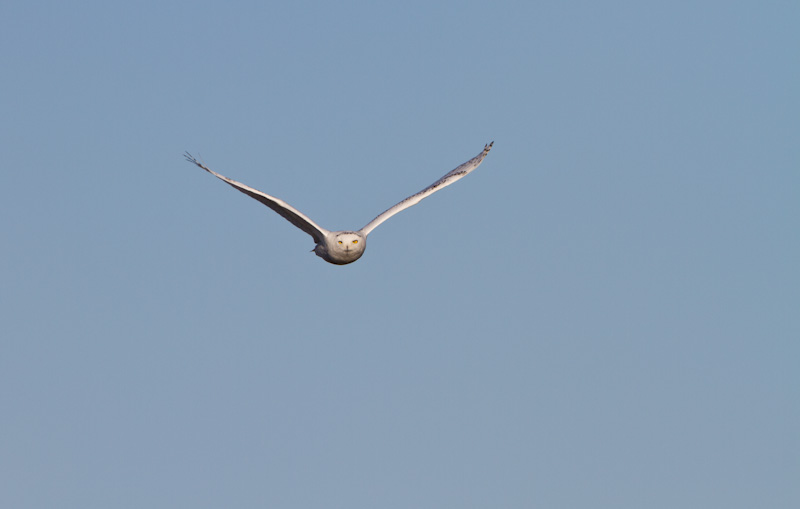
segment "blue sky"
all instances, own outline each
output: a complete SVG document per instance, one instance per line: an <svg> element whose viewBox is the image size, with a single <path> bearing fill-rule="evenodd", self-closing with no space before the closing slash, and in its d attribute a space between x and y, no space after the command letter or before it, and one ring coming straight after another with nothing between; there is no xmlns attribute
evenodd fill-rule
<svg viewBox="0 0 800 509"><path fill-rule="evenodd" d="M616 507L798 507L800 503L800 269L800 69L797 65L799 8L797 2L344 2L78 2L7 2L0 6L0 161L3 173L0 274L0 507ZM336 267L312 255L312 239L263 206L183 161L183 150L199 155L212 169L286 200L328 229L358 229L380 212L470 158L492 139L494 148L477 172L379 226L358 263Z"/></svg>

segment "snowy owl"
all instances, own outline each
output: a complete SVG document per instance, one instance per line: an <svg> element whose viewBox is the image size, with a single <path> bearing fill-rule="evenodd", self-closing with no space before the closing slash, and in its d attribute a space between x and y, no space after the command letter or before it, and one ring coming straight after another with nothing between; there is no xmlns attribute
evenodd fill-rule
<svg viewBox="0 0 800 509"><path fill-rule="evenodd" d="M340 265L349 264L359 259L365 251L367 237L372 230L394 215L418 203L423 199L464 177L478 167L491 149L493 141L485 146L480 154L457 167L432 184L421 191L408 197L380 214L358 231L330 231L320 226L305 215L284 201L217 173L204 165L187 152L185 156L188 161L196 165L240 191L259 201L276 212L297 227L311 236L316 244L313 253L330 263Z"/></svg>

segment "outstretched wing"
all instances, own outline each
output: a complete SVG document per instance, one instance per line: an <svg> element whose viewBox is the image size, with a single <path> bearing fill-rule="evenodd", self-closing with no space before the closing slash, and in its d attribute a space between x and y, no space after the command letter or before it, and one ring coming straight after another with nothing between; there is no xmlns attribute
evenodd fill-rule
<svg viewBox="0 0 800 509"><path fill-rule="evenodd" d="M380 214L359 231L366 236L379 225L394 215L418 203L423 199L464 177L478 167L491 149L493 141L485 146L482 152L478 155L449 172L437 181L419 192L407 198Z"/></svg>
<svg viewBox="0 0 800 509"><path fill-rule="evenodd" d="M316 243L322 242L325 236L329 231L319 226L309 218L286 202L219 174L210 169L201 163L190 154L187 151L184 155L188 161L198 166L243 193L259 201L276 212L297 227L312 236Z"/></svg>

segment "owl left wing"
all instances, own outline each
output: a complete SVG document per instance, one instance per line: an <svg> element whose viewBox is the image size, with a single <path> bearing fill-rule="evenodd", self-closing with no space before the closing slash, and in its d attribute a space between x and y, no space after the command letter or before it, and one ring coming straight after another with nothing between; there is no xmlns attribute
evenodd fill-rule
<svg viewBox="0 0 800 509"><path fill-rule="evenodd" d="M493 141L485 146L482 152L475 157L457 167L432 184L421 191L405 199L377 216L360 230L360 233L366 236L379 225L394 215L418 203L425 198L462 178L477 168L489 152L493 145Z"/></svg>
<svg viewBox="0 0 800 509"><path fill-rule="evenodd" d="M276 212L297 227L311 236L317 244L321 243L329 231L319 226L308 217L284 201L222 175L210 169L201 163L190 154L187 151L184 155L187 160L208 172L243 193L259 201Z"/></svg>

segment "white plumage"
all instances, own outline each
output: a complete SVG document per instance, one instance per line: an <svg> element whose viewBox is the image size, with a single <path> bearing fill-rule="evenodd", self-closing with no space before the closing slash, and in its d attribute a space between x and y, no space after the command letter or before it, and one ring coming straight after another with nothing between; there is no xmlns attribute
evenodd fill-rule
<svg viewBox="0 0 800 509"><path fill-rule="evenodd" d="M475 157L457 167L423 190L403 200L380 214L358 231L330 231L320 226L305 215L284 201L217 173L205 166L187 152L185 156L187 160L205 170L240 191L259 201L279 214L300 229L312 236L316 245L313 251L320 257L331 263L341 265L352 263L362 256L366 248L367 237L372 230L394 215L418 203L423 199L464 177L478 167L491 149L493 141L485 146L482 152Z"/></svg>

